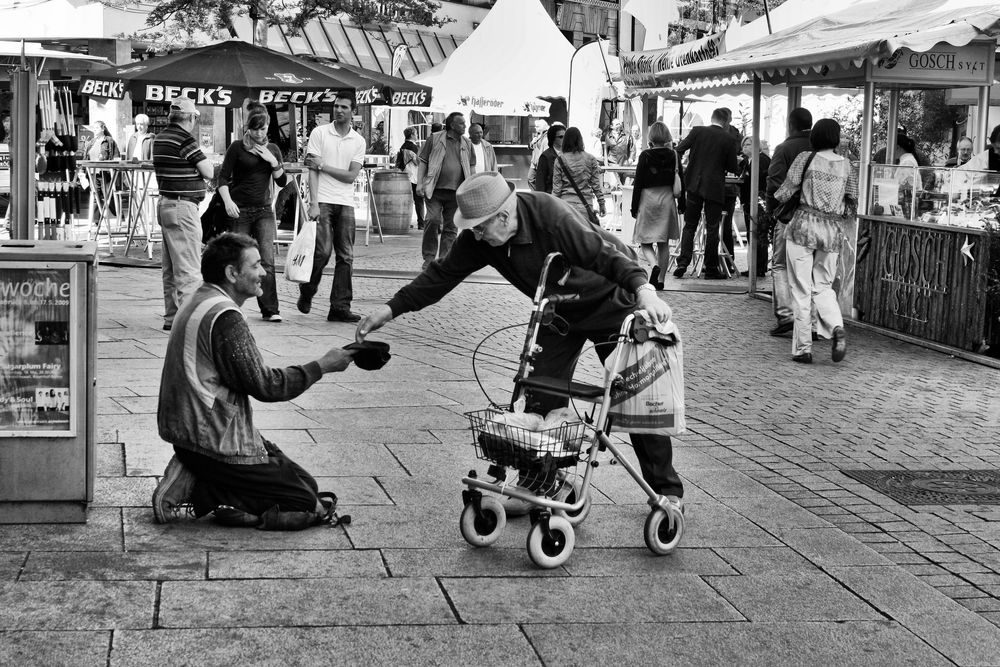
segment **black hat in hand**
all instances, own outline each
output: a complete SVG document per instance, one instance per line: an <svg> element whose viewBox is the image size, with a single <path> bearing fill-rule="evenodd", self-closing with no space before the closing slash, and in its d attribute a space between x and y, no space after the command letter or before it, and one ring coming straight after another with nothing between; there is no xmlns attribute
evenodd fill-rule
<svg viewBox="0 0 1000 667"><path fill-rule="evenodd" d="M344 346L343 349L355 351L353 358L354 364L361 369L370 371L380 369L390 360L391 356L389 352L390 347L388 343L377 341L366 341L360 342L354 342Z"/></svg>

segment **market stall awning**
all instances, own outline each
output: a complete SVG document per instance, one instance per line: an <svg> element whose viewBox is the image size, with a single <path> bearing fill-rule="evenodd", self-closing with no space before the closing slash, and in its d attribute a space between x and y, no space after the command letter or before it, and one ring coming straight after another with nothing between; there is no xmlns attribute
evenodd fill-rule
<svg viewBox="0 0 1000 667"><path fill-rule="evenodd" d="M663 70L656 75L655 85L672 89L695 89L746 82L753 74L772 81L803 74L824 75L855 70L869 63L885 62L902 49L924 52L941 43L962 47L979 38L994 38L1000 34L1000 4L984 0L873 0L856 3L832 13L813 17L710 59Z"/></svg>
<svg viewBox="0 0 1000 667"><path fill-rule="evenodd" d="M385 91L379 80L372 78L359 69L333 68L237 40L232 40L205 47L190 49L93 73L81 78L80 94L122 100L126 92L131 93L133 100L166 101L179 96L190 97L199 105L239 108L247 97L265 103L289 103L293 104L332 103L338 91L348 91L365 97L370 103L383 104L390 102L392 91ZM389 92L390 100L383 100L381 94Z"/></svg>
<svg viewBox="0 0 1000 667"><path fill-rule="evenodd" d="M473 111L485 115L543 116L548 115L549 103L539 98L564 98L568 95L569 65L575 49L556 26L538 0L498 0L479 26L444 62L412 79L433 88L435 101L433 108L442 111Z"/></svg>
<svg viewBox="0 0 1000 667"><path fill-rule="evenodd" d="M86 61L96 63L108 63L106 58L75 53L44 48L39 42L31 42L7 40L0 40L0 67L5 68L15 67L20 64L22 56L33 63L36 71L43 69L46 62L57 63L62 60Z"/></svg>

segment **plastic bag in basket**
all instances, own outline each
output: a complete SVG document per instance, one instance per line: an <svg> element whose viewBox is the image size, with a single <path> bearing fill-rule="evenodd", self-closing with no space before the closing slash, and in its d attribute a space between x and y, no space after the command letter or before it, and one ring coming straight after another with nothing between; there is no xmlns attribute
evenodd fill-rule
<svg viewBox="0 0 1000 667"><path fill-rule="evenodd" d="M580 419L575 409L570 407L555 408L547 414L542 425L543 429L557 435L563 449L567 451L579 451L585 432L585 425ZM551 429L560 429L552 432Z"/></svg>

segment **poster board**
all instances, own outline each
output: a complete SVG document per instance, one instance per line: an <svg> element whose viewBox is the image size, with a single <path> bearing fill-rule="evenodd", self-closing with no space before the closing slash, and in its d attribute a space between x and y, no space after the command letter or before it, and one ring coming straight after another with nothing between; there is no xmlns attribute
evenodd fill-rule
<svg viewBox="0 0 1000 667"><path fill-rule="evenodd" d="M81 361L75 358L81 347L74 338L82 334L80 292L82 276L80 263L64 262L31 263L0 260L0 395L0 437L76 437L80 426L81 387L78 367Z"/></svg>

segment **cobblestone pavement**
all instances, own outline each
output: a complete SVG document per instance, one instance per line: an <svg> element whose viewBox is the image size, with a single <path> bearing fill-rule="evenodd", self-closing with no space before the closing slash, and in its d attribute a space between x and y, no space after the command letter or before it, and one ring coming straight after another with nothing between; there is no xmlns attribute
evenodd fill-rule
<svg viewBox="0 0 1000 667"><path fill-rule="evenodd" d="M258 427L340 496L351 526L287 534L219 528L205 521L156 526L147 502L170 453L155 431L156 395L167 335L160 331L159 274L151 269L102 266L99 277L98 476L88 524L79 526L0 526L0 664L460 664L495 662L518 665L602 663L724 665L1000 664L1000 510L995 506L904 506L841 473L846 469L996 469L1000 454L1000 372L869 332L850 328L848 358L836 365L820 343L811 367L791 363L790 340L769 338L770 304L747 297L735 279L720 288L685 278L665 293L683 336L688 432L675 440L676 464L686 484L687 534L674 555L654 559L643 546L644 497L618 466L603 465L596 471L594 508L578 531L576 551L564 566L546 572L533 567L524 551L526 524L512 519L497 546L473 550L458 535L460 478L477 463L462 413L487 404L471 371L476 348L475 368L484 391L497 401L506 398L530 302L487 271L423 312L405 315L372 337L392 342L393 360L378 374L351 369L326 378L291 403L254 405ZM296 312L294 286L279 280L283 324L261 323L255 303L243 307L269 363L293 364L350 341L354 327L325 322L326 277L310 316ZM387 300L419 262L410 239L358 249L355 310L363 312ZM600 374L592 351L581 360L580 377L594 381Z"/></svg>

